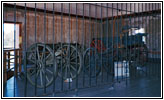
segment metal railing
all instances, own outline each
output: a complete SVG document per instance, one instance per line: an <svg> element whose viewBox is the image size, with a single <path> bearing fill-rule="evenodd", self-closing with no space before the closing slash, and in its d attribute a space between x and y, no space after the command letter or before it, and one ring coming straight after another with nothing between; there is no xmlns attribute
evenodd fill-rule
<svg viewBox="0 0 164 100"><path fill-rule="evenodd" d="M158 1L157 3L103 3L99 4L81 3L60 3L62 4L55 3L49 4L45 3L43 4L33 3L33 7L29 7L29 3L16 4L18 3L10 4L4 4L4 10L3 14L5 19L3 20L8 20L7 15L12 12L13 14L14 23L21 21L25 27L22 27L23 32L22 39L23 37L22 52L14 48L14 57L16 63L18 51L19 51L19 55L23 55L23 62L19 61L19 68L21 68L21 63L23 68L24 78L21 83L24 87L17 86L17 88L22 88L20 91L14 92L13 97L22 96L27 97L36 96L45 96L49 95L55 97L57 93L74 91L76 97L80 89L85 88L97 87L106 84L113 87L115 83L125 81L127 86L129 80L146 77L151 77L160 79L161 75L161 67L160 63L161 55L160 47L161 39L160 41L161 32L160 30L161 26L160 22L161 18L161 5ZM6 60L7 54L3 48L4 52L3 65L6 73L6 62L10 63L10 60ZM144 32L138 31L142 28L145 28ZM16 83L15 85L16 78L14 78L14 90ZM14 69L17 69L17 65L14 65ZM8 58L10 58L10 53L8 53ZM152 51L154 47L157 50ZM157 59L159 62L155 62Z"/></svg>

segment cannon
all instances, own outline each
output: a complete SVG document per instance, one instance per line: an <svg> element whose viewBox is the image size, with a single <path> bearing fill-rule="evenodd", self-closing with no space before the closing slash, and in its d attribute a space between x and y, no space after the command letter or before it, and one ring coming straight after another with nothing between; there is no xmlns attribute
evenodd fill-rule
<svg viewBox="0 0 164 100"><path fill-rule="evenodd" d="M27 51L27 67L23 69L27 69L27 78L32 85L35 85L40 88L47 87L53 83L57 76L61 77L63 79L72 78L72 79L76 78L79 73L80 73L82 65L82 57L79 48L80 48L79 44L77 49L76 47L76 44L61 43L55 44L49 44L37 43L30 46Z"/></svg>
<svg viewBox="0 0 164 100"><path fill-rule="evenodd" d="M98 76L100 73L102 68L109 74L114 74L114 71L113 62L123 61L127 61L130 62L130 70L136 70L136 66L145 66L147 60L148 54L148 50L145 42L145 38L147 35L147 33L130 33L131 29L134 29L134 27L124 26L126 27L123 27L122 31L119 36L108 37L98 38L93 38L90 44L90 47L87 49L86 50L84 54L84 64L86 73L87 73L92 77ZM135 29L139 29L141 28L136 28L135 26Z"/></svg>

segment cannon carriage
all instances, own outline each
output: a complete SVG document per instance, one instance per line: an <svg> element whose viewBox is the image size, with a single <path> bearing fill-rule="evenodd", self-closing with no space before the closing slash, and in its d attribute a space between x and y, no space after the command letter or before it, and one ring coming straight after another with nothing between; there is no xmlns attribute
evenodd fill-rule
<svg viewBox="0 0 164 100"><path fill-rule="evenodd" d="M81 48L79 44L73 43L70 44L66 43L50 44L37 43L30 46L27 51L27 77L29 81L32 85L37 85L37 87L42 88L45 86L50 86L53 81L58 76L65 80L65 79L69 78L74 79L80 73L82 65L82 56L79 49ZM38 80L37 81L37 82L34 81Z"/></svg>

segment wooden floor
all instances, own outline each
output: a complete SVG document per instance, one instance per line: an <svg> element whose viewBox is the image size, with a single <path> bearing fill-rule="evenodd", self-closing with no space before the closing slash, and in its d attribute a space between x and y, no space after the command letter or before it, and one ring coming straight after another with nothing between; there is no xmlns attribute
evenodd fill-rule
<svg viewBox="0 0 164 100"><path fill-rule="evenodd" d="M87 88L87 87L80 89L77 90L79 91L75 91L74 89L70 91L69 89L67 92L68 87L68 83L64 83L64 87L62 88L66 91L62 92L56 92L53 96L52 91L52 87L50 87L46 89L47 93L46 95L43 95L43 89L37 89L37 96L52 97L75 97L73 96L80 97L161 97L161 81L160 76L150 75L152 76L143 76L130 80L132 79L123 80L114 82L113 84L106 84L102 85L100 79L101 81L101 75L98 81L99 85L95 87L91 87ZM14 77L12 77L12 78L8 80L6 85L4 88L4 97L14 97L12 96L20 97L24 97L24 81L18 78L15 78L15 90L14 87ZM34 97L34 86L31 86L28 82L27 91L27 96L30 97ZM56 91L61 89L59 88L61 84L60 81L60 80L56 80L58 81L56 85ZM82 82L79 77L79 86L83 85L82 84ZM72 87L74 87L75 84L73 83L69 85ZM157 65L153 67L161 66L160 65L156 64L154 64ZM86 86L89 86L87 83ZM152 64L148 65L151 66ZM153 71L152 69L151 71ZM88 81L87 79L86 81ZM94 86L93 84L92 86Z"/></svg>
<svg viewBox="0 0 164 100"><path fill-rule="evenodd" d="M150 79L142 78L144 79L139 79L131 81L128 81L127 86L125 81L123 82L117 83L116 82L114 86L109 85L101 86L93 88L91 88L83 89L78 92L78 96L81 97L160 97L161 95L161 87L160 80L156 79L152 79L148 78ZM68 97L75 96L75 91L74 93L66 94L59 94L55 96L57 96L61 97L64 96ZM51 96L53 95L48 95Z"/></svg>

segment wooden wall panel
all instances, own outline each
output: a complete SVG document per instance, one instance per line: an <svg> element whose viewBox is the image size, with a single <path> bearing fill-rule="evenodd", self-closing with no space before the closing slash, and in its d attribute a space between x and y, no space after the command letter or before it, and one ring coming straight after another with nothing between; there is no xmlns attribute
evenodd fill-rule
<svg viewBox="0 0 164 100"><path fill-rule="evenodd" d="M76 17L70 17L70 23L69 22L69 16L63 16L62 25L61 22L61 15L55 15L54 19L55 19L54 23L56 24L53 26L53 16L52 14L46 14L46 27L44 27L44 13L40 12L37 12L36 17L37 18L36 23L36 41L39 42L44 43L45 40L45 43L57 43L61 42L65 43L69 43L69 40L71 43L75 43L78 42L79 44L83 44L83 38L84 36L85 45L90 43L90 41L93 37L94 35L92 34L99 34L100 24L98 21L86 19L78 18L76 22ZM26 24L27 42L27 47L35 43L35 13L32 11L27 11L26 16ZM17 10L17 18L16 22L21 22L22 24L22 30L23 44L24 46L24 42L25 36L24 38L25 30L24 28L25 24L25 19L24 14L25 16L24 10ZM7 8L5 8L5 16L4 20L7 21L13 21L14 23L14 13L13 9ZM51 41L53 40L53 28L54 26L54 29L55 41ZM44 32L46 28L46 33L44 33ZM69 30L69 25L70 25L70 29ZM84 20L84 24L83 26L83 22ZM76 27L76 23L77 21L77 25ZM69 36L70 33L70 38ZM61 37L62 34L62 39ZM97 28L96 26L97 24ZM76 37L77 35L77 39Z"/></svg>

